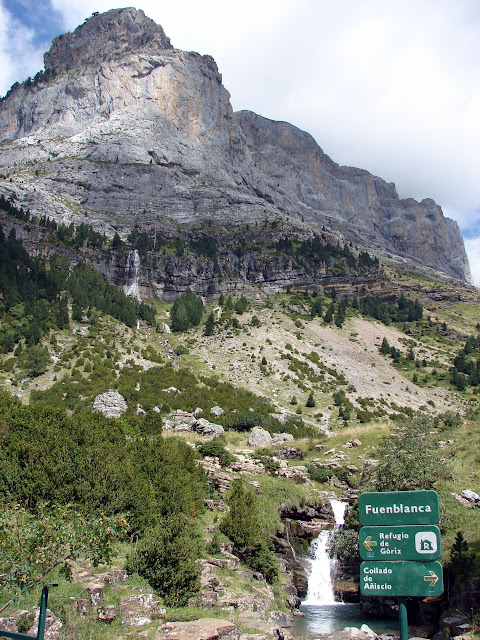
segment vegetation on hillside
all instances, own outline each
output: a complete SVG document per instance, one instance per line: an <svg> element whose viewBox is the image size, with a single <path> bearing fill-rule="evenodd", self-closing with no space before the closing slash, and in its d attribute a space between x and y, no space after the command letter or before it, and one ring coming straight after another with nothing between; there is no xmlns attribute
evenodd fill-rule
<svg viewBox="0 0 480 640"><path fill-rule="evenodd" d="M170 607L190 606L199 587L200 558L221 553L222 545L233 550L251 573L260 574L281 593L280 576L271 538L281 526L278 510L281 503L303 504L321 491L437 489L441 499L445 558L450 568L450 589L459 588L455 577L469 565L471 575L477 571L480 543L474 510L467 510L451 496L460 489L478 487L478 390L480 386L480 325L470 324L471 333L449 326L439 310L431 311L419 288L370 295L358 285L348 297L334 284L325 291L288 291L270 296L248 297L243 291L227 293L207 302L188 290L171 303L138 304L107 283L87 264L72 265L55 253L47 259L29 256L13 231L7 236L0 232L0 373L6 387L31 401L26 405L7 393L0 394L0 550L8 560L0 583L2 603L43 580L55 554L59 564L84 555L94 563L113 559L121 543L128 571L148 582ZM214 259L226 250L220 237L198 229L176 240L136 229L126 238L108 240L85 225L64 227L45 216L38 220L1 199L0 207L24 224L38 224L64 247L124 252L135 249L147 260L157 253L190 253ZM306 240L271 235L278 230L267 223L255 233L245 227L230 248L239 258L253 253L294 259L297 264L322 264L334 275L380 269L377 260L347 244L332 243L320 236ZM382 397L364 397L333 358L329 340L335 334L368 356L363 372L385 366L412 395L425 392L415 407L398 405L387 379ZM292 435L299 458L287 461L291 468L298 465L308 482L303 485L281 475L283 464L275 446L259 448L250 460L264 471L250 484L247 473L234 477L253 427ZM193 432L178 433L163 427L172 426L176 410L197 414L226 428L223 437L211 439ZM358 562L358 521L352 508L344 530L335 537L333 550L354 565ZM129 407L120 419L109 419L91 411L95 396L110 389L120 392ZM226 494L202 470L204 464L216 466L232 483ZM67 520L82 529L73 546L65 543ZM367 325L374 327L371 350L354 329ZM225 499L226 511L205 512L204 500L217 504ZM160 319L170 324L173 333L160 335ZM10 528L23 533L7 541ZM44 538L52 542L38 558ZM96 551L86 538L102 541ZM19 556L29 571L20 572Z"/></svg>

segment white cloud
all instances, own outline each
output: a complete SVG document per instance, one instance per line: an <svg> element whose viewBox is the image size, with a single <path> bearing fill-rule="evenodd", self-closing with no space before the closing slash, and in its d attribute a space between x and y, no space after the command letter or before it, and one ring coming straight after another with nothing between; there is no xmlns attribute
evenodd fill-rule
<svg viewBox="0 0 480 640"><path fill-rule="evenodd" d="M35 34L13 18L0 1L0 94L4 95L14 82L25 80L28 76L32 76L43 67L43 59L44 47L38 47L33 44Z"/></svg>

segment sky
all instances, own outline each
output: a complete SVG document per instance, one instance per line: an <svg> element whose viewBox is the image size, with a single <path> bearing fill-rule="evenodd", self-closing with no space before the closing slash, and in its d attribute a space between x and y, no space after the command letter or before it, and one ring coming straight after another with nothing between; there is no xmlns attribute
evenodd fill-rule
<svg viewBox="0 0 480 640"><path fill-rule="evenodd" d="M475 282L480 287L480 0L244 0L240 3L221 0L178 0L174 3L163 0L138 0L134 3L111 0L0 0L0 95L4 95L11 85L43 69L43 56L55 35L72 30L93 12L134 5L163 27L174 47L214 56L235 110L249 109L271 119L287 121L311 134L326 153L338 164L357 166L396 184L400 197L432 198L460 225Z"/></svg>

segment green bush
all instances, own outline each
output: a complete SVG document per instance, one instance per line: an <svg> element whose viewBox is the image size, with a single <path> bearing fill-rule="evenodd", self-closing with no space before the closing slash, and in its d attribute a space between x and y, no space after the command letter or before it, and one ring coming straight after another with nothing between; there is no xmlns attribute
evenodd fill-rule
<svg viewBox="0 0 480 640"><path fill-rule="evenodd" d="M278 578L278 565L271 540L265 540L254 547L246 558L246 564L253 570L261 573L267 582L271 584Z"/></svg>
<svg viewBox="0 0 480 640"><path fill-rule="evenodd" d="M132 555L128 557L126 567L128 572L136 572L141 576L146 579L162 598L167 606L184 606L199 588L200 566L196 561L201 557L201 550L200 539L196 536L192 527L181 516L175 516L164 519L151 530L138 542Z"/></svg>
<svg viewBox="0 0 480 640"><path fill-rule="evenodd" d="M251 488L246 488L242 480L234 480L228 502L230 510L221 523L219 530L232 540L235 550L244 558L246 563L253 569L262 573L269 582L273 581L278 573L276 561L270 542L266 540L265 533L259 524L257 499Z"/></svg>
<svg viewBox="0 0 480 640"><path fill-rule="evenodd" d="M392 491L409 490L432 489L439 476L439 471L442 467L437 450L438 446L432 439L430 432L433 427L433 421L429 418L420 415L415 418L400 418L397 425L396 434L386 436L379 450L378 457L381 461L376 470L376 476L375 491Z"/></svg>
<svg viewBox="0 0 480 640"><path fill-rule="evenodd" d="M358 419L360 423L366 423L371 422L374 418L375 417L373 413L367 410L358 410L356 411L356 415L357 421Z"/></svg>
<svg viewBox="0 0 480 640"><path fill-rule="evenodd" d="M328 469L324 467L318 467L311 464L307 464L307 470L311 479L317 482L324 483L328 481L333 474L332 470Z"/></svg>
<svg viewBox="0 0 480 640"><path fill-rule="evenodd" d="M315 400L313 394L313 392L310 392L306 402L306 407L311 408L315 407L316 405Z"/></svg>
<svg viewBox="0 0 480 640"><path fill-rule="evenodd" d="M358 566L360 564L359 547L359 533L353 529L344 529L346 528L335 531L330 541L328 550L331 557L336 557L345 562L353 563Z"/></svg>
<svg viewBox="0 0 480 640"><path fill-rule="evenodd" d="M198 326L201 321L204 307L202 300L189 290L176 298L171 309L170 315L171 319L171 329L175 332L185 331L191 327Z"/></svg>
<svg viewBox="0 0 480 640"><path fill-rule="evenodd" d="M247 411L243 413L237 414L230 420L228 426L232 429L236 431L243 432L248 431L257 426L263 426L264 420L262 416L254 412Z"/></svg>
<svg viewBox="0 0 480 640"><path fill-rule="evenodd" d="M225 467L235 460L234 456L228 452L225 448L223 443L218 439L213 439L200 445L198 450L200 454L204 457L210 456L213 457L217 457L222 467Z"/></svg>
<svg viewBox="0 0 480 640"><path fill-rule="evenodd" d="M265 469L268 474L273 475L280 469L280 465L278 461L273 459L272 455L262 455L257 452L255 455L255 459L262 463Z"/></svg>
<svg viewBox="0 0 480 640"><path fill-rule="evenodd" d="M183 355L189 353L189 349L183 345L181 344L180 344L175 347L174 351L177 356Z"/></svg>

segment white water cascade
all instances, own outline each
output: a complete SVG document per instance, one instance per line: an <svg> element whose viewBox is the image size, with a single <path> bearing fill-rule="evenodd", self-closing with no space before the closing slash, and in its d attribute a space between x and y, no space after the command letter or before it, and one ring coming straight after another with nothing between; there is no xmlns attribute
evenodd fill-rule
<svg viewBox="0 0 480 640"><path fill-rule="evenodd" d="M327 548L330 537L335 529L344 524L344 516L347 504L332 498L331 504L335 519L335 525L333 529L326 529L320 532L319 536L312 542L310 548L312 553L311 566L308 584L308 589L306 599L301 605L314 606L330 605L335 604L333 585L333 578L335 570L335 560L329 557Z"/></svg>
<svg viewBox="0 0 480 640"><path fill-rule="evenodd" d="M139 287L140 261L139 251L135 250L130 252L129 252L125 269L126 283L123 288L124 293L128 296L132 297L139 301L141 300Z"/></svg>

